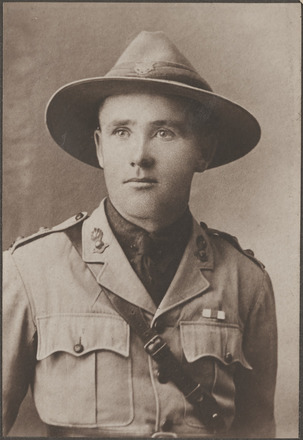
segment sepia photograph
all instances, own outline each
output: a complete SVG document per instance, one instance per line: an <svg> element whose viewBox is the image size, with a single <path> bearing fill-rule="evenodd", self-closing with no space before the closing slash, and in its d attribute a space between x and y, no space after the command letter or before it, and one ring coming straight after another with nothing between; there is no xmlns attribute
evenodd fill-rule
<svg viewBox="0 0 303 440"><path fill-rule="evenodd" d="M242 3L22 2L3 2L2 139L2 437L103 438L297 438L299 434L301 104L301 6L299 2Z"/></svg>

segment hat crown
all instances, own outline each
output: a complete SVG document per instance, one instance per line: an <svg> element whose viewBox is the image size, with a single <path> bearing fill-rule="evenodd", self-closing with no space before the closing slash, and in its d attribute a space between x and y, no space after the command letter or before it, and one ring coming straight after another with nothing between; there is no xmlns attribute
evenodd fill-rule
<svg viewBox="0 0 303 440"><path fill-rule="evenodd" d="M105 76L106 78L123 77L127 77L153 79L159 80L172 81L210 91L212 90L208 83L201 77L190 63L162 31L152 32L142 31L137 36L126 48L113 67Z"/></svg>
<svg viewBox="0 0 303 440"><path fill-rule="evenodd" d="M162 31L153 32L141 31L137 36L128 46L116 62L114 67L124 63L135 62L133 63L159 62L179 64L191 70L196 71L193 67L177 48Z"/></svg>

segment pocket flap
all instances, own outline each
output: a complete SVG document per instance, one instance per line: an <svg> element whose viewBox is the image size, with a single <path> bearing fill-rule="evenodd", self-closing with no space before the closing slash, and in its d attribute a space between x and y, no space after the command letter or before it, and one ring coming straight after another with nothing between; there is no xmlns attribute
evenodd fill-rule
<svg viewBox="0 0 303 440"><path fill-rule="evenodd" d="M37 351L37 359L41 360L56 352L64 351L75 356L82 356L92 351L99 350L109 350L117 353L125 357L129 356L129 327L125 321L118 316L100 313L89 314L60 314L37 317L38 344Z"/></svg>
<svg viewBox="0 0 303 440"><path fill-rule="evenodd" d="M242 334L239 327L233 324L221 324L214 322L184 322L183 320L180 324L182 346L186 360L189 362L193 362L203 357L214 357L226 365L239 362L247 369L252 369L252 368L245 358L242 348Z"/></svg>

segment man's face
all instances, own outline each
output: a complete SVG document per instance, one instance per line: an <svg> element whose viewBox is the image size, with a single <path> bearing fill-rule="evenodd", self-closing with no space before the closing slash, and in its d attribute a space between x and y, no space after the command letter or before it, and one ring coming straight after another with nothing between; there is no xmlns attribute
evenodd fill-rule
<svg viewBox="0 0 303 440"><path fill-rule="evenodd" d="M101 107L99 114L100 130L96 130L95 137L99 162L104 169L105 179L110 199L118 211L128 220L165 217L168 225L184 212L188 203L192 178L195 171L203 171L207 165L201 154L201 139L190 129L189 114L184 105L184 99L147 94L127 94L107 98Z"/></svg>

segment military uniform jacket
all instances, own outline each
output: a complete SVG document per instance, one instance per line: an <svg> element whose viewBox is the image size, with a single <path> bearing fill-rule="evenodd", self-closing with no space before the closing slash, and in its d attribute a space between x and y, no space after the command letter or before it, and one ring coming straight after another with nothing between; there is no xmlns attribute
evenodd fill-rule
<svg viewBox="0 0 303 440"><path fill-rule="evenodd" d="M63 435L108 436L151 436L162 431L170 432L179 437L204 437L212 435L196 416L193 408L173 384L160 378L156 365L144 351L142 343L112 306L104 292L104 288L142 308L151 326L155 326L184 367L214 396L223 411L228 433L233 436L274 436L273 404L276 374L276 331L275 308L271 282L263 267L227 240L224 234L214 233L196 223L178 269L158 309L131 267L109 226L102 205L89 217L79 215L48 231L42 232L20 242L4 253L3 352L3 419L6 432L10 429L30 384L40 418L50 426L61 427ZM82 222L82 258L64 231L77 222ZM98 269L98 277L93 275L86 263L94 264ZM101 230L103 234L96 247L95 230Z"/></svg>

